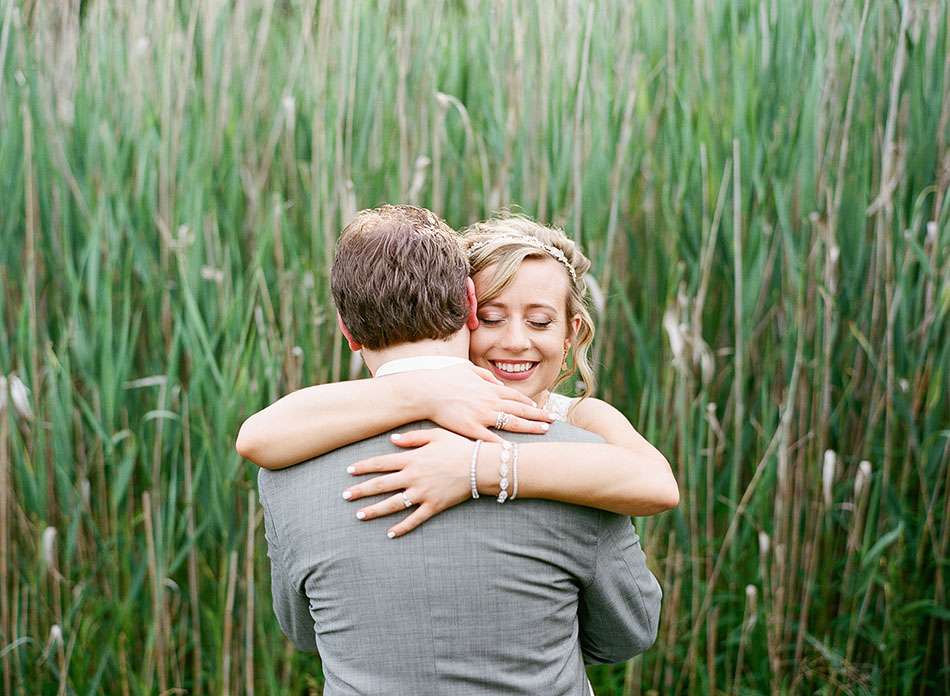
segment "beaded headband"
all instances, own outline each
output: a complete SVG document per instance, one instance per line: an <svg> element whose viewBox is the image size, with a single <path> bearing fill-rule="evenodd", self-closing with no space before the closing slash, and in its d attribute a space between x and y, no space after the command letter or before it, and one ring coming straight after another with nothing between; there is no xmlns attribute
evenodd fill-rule
<svg viewBox="0 0 950 696"><path fill-rule="evenodd" d="M566 267L574 283L577 282L576 272L562 251L556 247L544 243L535 237L527 235L502 235L478 242L469 248L469 253L474 254L488 247L497 246L499 247L512 244L519 244L533 247L545 252Z"/></svg>

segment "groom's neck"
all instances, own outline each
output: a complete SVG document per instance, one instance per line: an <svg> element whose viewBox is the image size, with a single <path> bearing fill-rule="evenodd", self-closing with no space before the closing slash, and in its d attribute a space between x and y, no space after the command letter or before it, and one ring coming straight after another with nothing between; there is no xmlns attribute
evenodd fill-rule
<svg viewBox="0 0 950 696"><path fill-rule="evenodd" d="M437 356L456 357L468 359L470 334L466 327L444 340L426 340L408 343L404 343L378 350L362 349L362 357L371 373L375 375L377 368L383 364L397 359L426 356Z"/></svg>

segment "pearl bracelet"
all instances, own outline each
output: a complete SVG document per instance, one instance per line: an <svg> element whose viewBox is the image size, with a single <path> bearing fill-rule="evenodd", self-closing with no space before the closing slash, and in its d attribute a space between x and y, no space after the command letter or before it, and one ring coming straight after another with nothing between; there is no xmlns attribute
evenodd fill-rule
<svg viewBox="0 0 950 696"><path fill-rule="evenodd" d="M480 497L477 489L477 470L478 456L482 440L476 440L474 446L470 466L470 477L471 495L473 499L477 499Z"/></svg>
<svg viewBox="0 0 950 696"><path fill-rule="evenodd" d="M500 492L497 498L498 503L503 504L509 497L508 491L509 481L508 477L509 469L509 462L511 458L512 443L507 441L502 441L502 450L500 456L500 462L499 473L500 479L499 484L500 488Z"/></svg>
<svg viewBox="0 0 950 696"><path fill-rule="evenodd" d="M517 443L514 443L512 457L512 493L509 500L516 500L518 493L518 473L519 451L519 447Z"/></svg>

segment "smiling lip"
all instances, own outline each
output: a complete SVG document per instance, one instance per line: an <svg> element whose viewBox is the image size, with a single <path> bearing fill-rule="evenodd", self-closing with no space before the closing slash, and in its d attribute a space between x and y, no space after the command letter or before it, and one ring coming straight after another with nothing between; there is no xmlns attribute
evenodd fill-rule
<svg viewBox="0 0 950 696"><path fill-rule="evenodd" d="M493 374L502 379L510 381L523 381L529 379L533 374L539 363L535 361L526 361L489 361ZM503 363L507 365L525 363L532 363L532 367L526 371L520 372L507 372L498 368L496 363Z"/></svg>

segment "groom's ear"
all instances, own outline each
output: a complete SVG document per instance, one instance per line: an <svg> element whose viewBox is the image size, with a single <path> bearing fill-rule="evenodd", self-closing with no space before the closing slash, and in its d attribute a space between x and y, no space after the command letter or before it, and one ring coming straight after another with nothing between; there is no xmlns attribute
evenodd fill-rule
<svg viewBox="0 0 950 696"><path fill-rule="evenodd" d="M476 330L479 325L477 314L477 301L474 283L471 277L467 277L465 282L466 284L466 301L468 308L468 316L466 320L466 326L472 331Z"/></svg>
<svg viewBox="0 0 950 696"><path fill-rule="evenodd" d="M337 318L338 324L352 351L356 352L362 350L362 344L354 339L338 313L337 314Z"/></svg>

